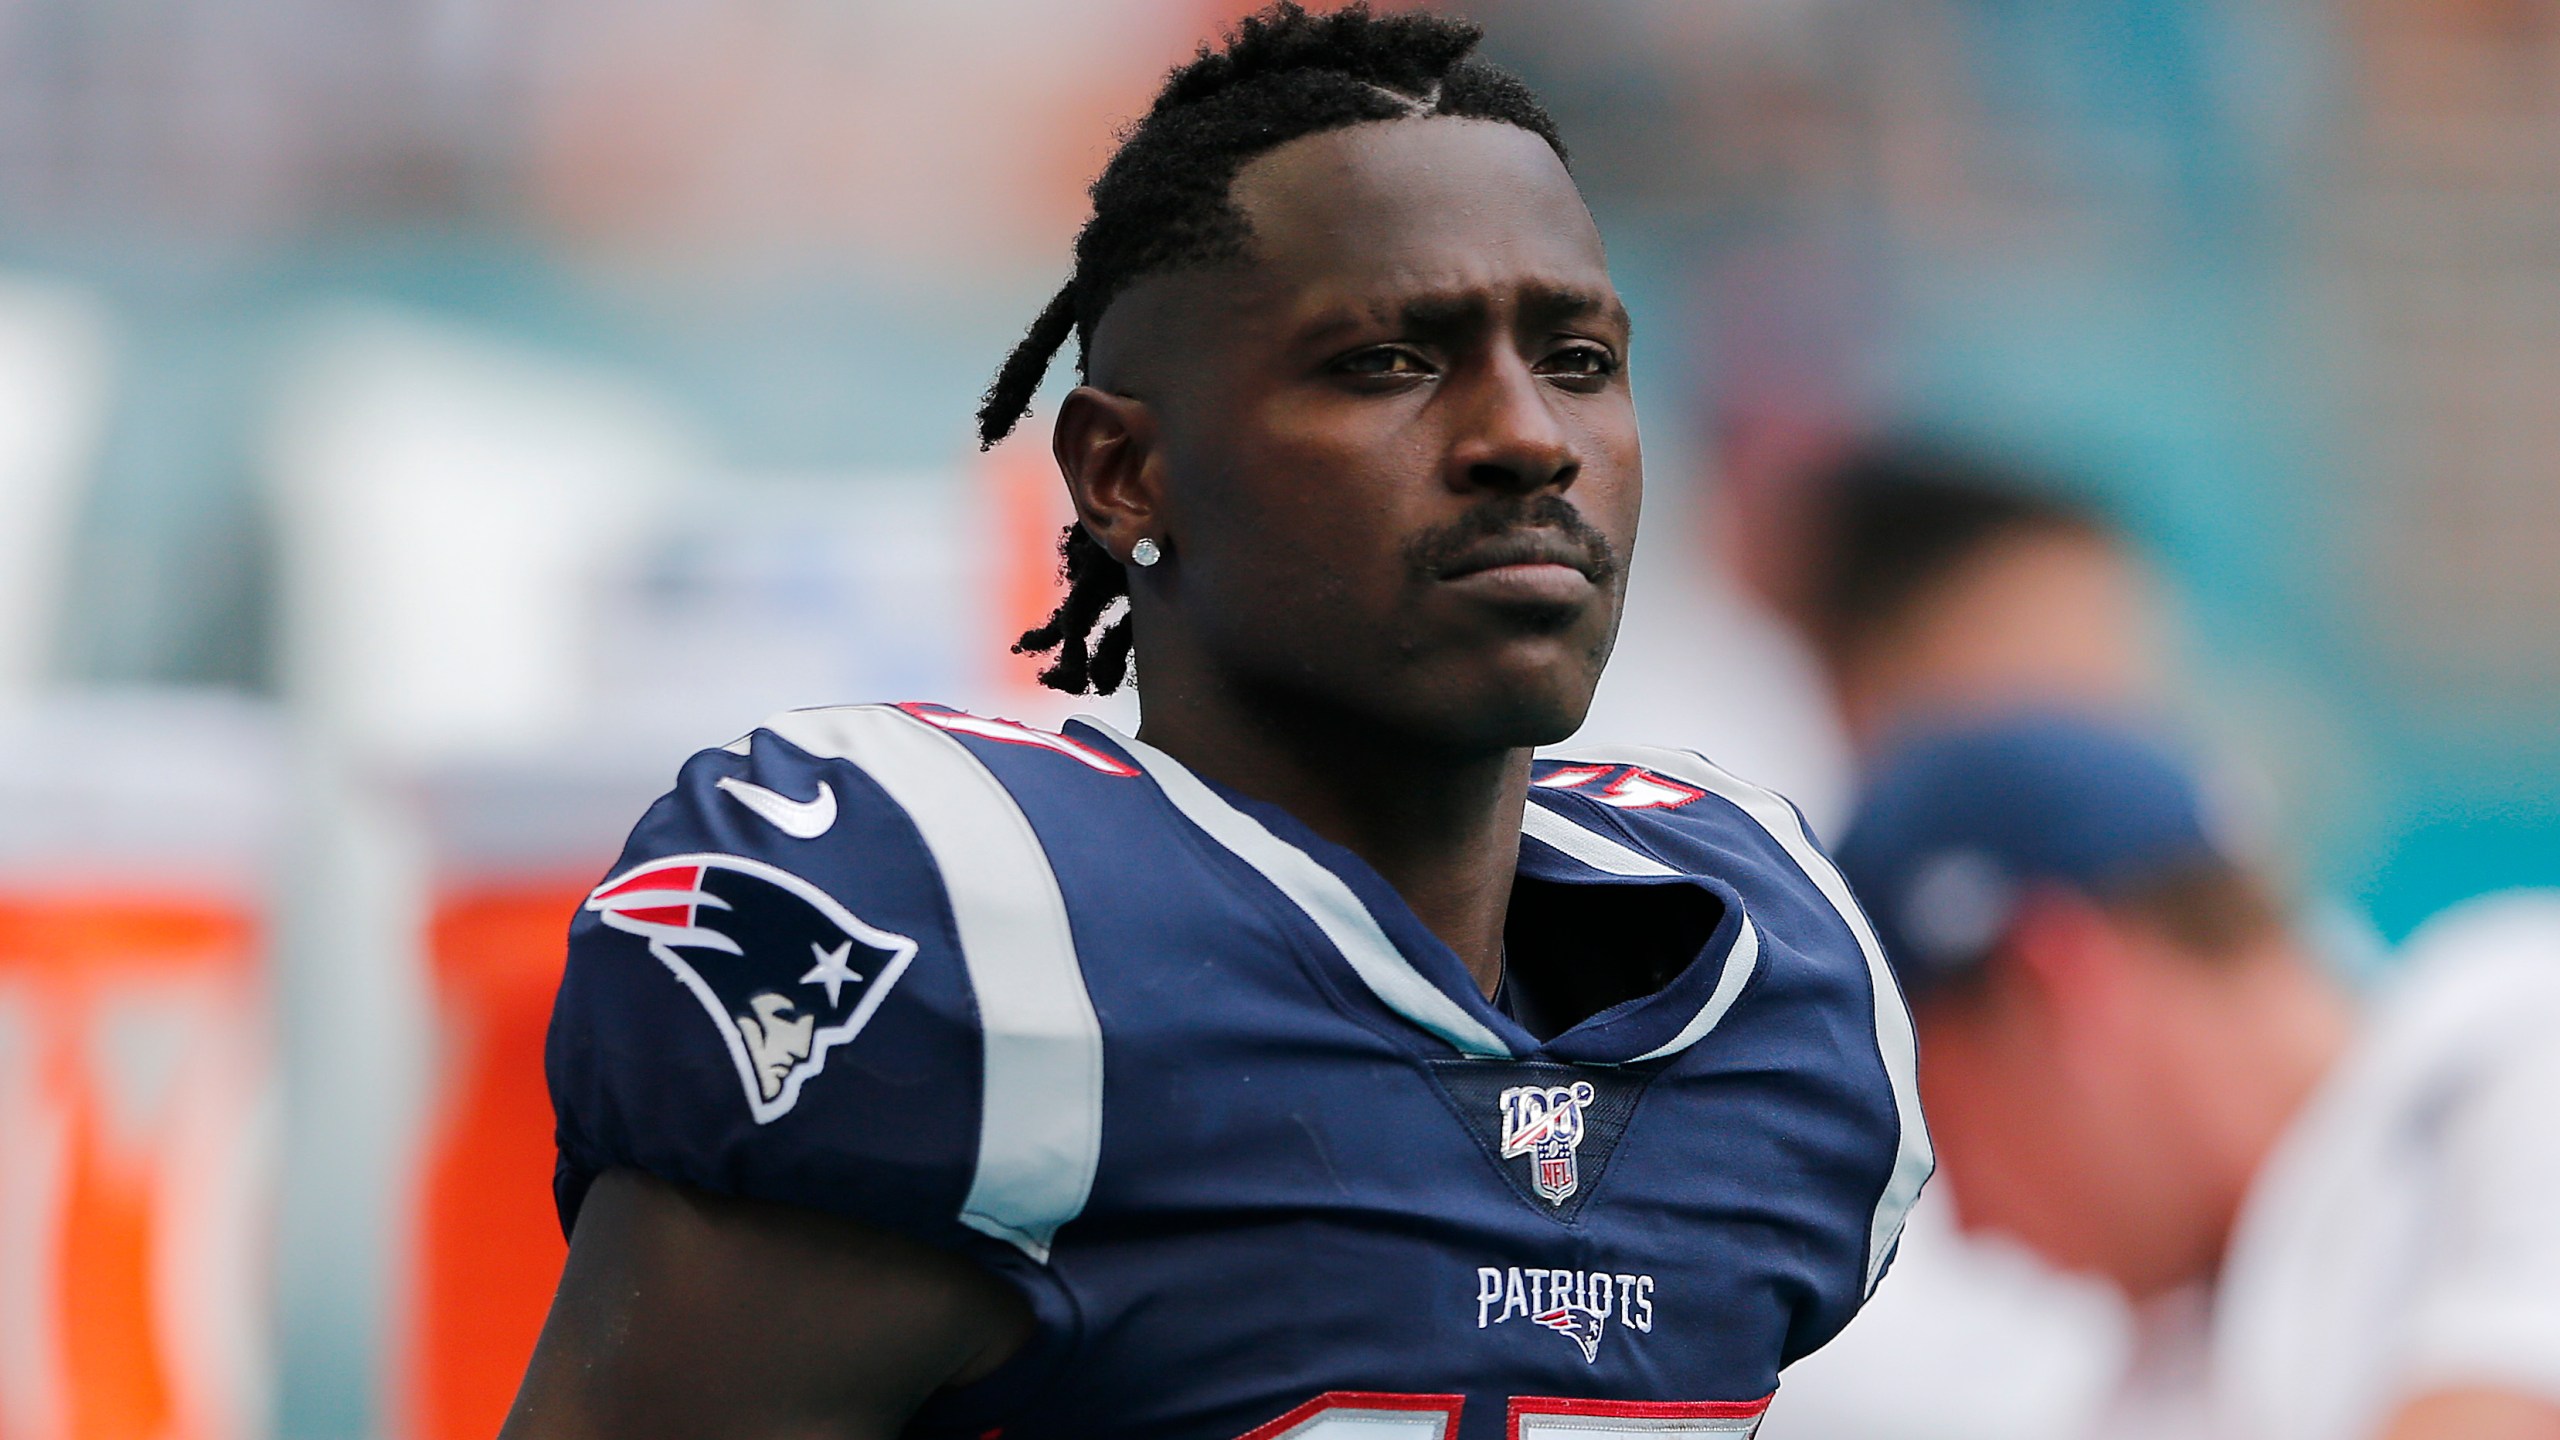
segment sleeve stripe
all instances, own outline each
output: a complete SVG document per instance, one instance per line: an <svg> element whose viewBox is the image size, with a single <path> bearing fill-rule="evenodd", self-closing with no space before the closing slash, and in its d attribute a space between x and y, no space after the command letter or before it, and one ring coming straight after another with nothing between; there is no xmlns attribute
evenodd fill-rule
<svg viewBox="0 0 2560 1440"><path fill-rule="evenodd" d="M975 1175L960 1218L968 1226L1011 1243L1045 1264L1054 1232L1085 1208L1100 1159L1104 1048L1054 871L1030 823L1002 785L953 737L888 707L786 711L764 727L813 756L846 760L862 768L903 809L923 839L945 887L981 1020L984 1060L981 1125Z"/></svg>
<svg viewBox="0 0 2560 1440"><path fill-rule="evenodd" d="M1509 1058L1510 1046L1498 1035L1414 969L1347 884L1320 863L1226 801L1171 756L1086 717L1080 718L1108 735L1145 769L1166 797L1196 826L1256 869L1311 919L1380 1002L1468 1056Z"/></svg>
<svg viewBox="0 0 2560 1440"><path fill-rule="evenodd" d="M1865 1286L1872 1292L1912 1205L1934 1168L1934 1155L1920 1107L1916 1077L1916 1046L1909 1013L1873 930L1836 868L1813 845L1794 809L1780 797L1729 774L1692 752L1644 747L1601 747L1575 750L1570 757L1644 766L1697 786L1732 803L1769 833L1831 904L1858 941L1868 969L1873 997L1876 1042L1898 1116L1900 1133L1896 1161L1873 1214Z"/></svg>

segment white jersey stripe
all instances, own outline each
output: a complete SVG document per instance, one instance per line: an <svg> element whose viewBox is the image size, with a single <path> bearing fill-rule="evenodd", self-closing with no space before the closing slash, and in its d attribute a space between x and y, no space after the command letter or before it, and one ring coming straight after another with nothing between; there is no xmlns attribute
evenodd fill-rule
<svg viewBox="0 0 2560 1440"><path fill-rule="evenodd" d="M1746 914L1726 959L1714 990L1701 1010L1667 1043L1633 1059L1637 1062L1659 1059L1688 1048L1710 1033L1731 1009L1757 969L1760 945L1755 925Z"/></svg>
<svg viewBox="0 0 2560 1440"><path fill-rule="evenodd" d="M1412 967L1349 885L1317 861L1229 803L1175 759L1086 716L1080 719L1113 739L1145 769L1172 803L1197 827L1252 866L1302 910L1336 948L1368 988L1391 1009L1469 1056L1507 1058L1513 1052L1502 1038Z"/></svg>
<svg viewBox="0 0 2560 1440"><path fill-rule="evenodd" d="M893 708L866 706L784 712L763 727L814 756L851 761L877 782L914 822L942 878L981 1020L984 1060L981 1131L974 1177L960 1219L1045 1263L1054 1233L1086 1205L1100 1157L1104 1047L1053 868L1027 818L1001 784L953 737Z"/></svg>
<svg viewBox="0 0 2560 1440"><path fill-rule="evenodd" d="M1920 1107L1916 1079L1916 1047L1909 1013L1873 930L1836 868L1811 841L1794 809L1779 796L1734 777L1693 752L1630 746L1578 747L1563 759L1604 761L1641 766L1697 786L1732 803L1772 835L1843 919L1862 949L1873 993L1876 1042L1898 1115L1900 1134L1896 1160L1873 1216L1865 1284L1872 1292L1912 1205L1934 1168L1934 1156Z"/></svg>
<svg viewBox="0 0 2560 1440"><path fill-rule="evenodd" d="M1527 807L1523 822L1523 834L1559 851L1575 861L1604 873L1627 877L1661 877L1679 874L1672 868L1531 801Z"/></svg>

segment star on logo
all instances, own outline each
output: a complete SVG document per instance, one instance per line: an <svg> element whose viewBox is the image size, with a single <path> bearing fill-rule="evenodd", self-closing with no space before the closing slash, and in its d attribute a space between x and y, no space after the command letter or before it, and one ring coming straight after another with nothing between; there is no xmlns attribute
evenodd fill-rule
<svg viewBox="0 0 2560 1440"><path fill-rule="evenodd" d="M799 978L799 983L823 983L826 987L831 1008L839 1003L841 988L846 982L859 983L865 978L847 966L852 943L848 940L828 951L813 941L810 947L817 962L810 971Z"/></svg>

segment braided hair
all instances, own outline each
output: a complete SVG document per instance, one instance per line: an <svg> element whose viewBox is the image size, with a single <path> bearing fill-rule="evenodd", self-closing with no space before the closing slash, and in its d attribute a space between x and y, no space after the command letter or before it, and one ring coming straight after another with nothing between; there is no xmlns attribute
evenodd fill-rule
<svg viewBox="0 0 2560 1440"><path fill-rule="evenodd" d="M1298 138L1368 122L1437 115L1498 121L1535 133L1563 159L1566 151L1550 117L1516 76L1470 56L1482 36L1479 27L1447 17L1415 13L1376 16L1362 3L1322 16L1285 0L1244 20L1220 50L1207 48L1170 74L1149 109L1128 131L1092 188L1093 212L1076 239L1074 271L1004 362L977 412L981 448L993 447L1016 427L1069 335L1077 339L1081 377L1094 330L1111 301L1141 277L1244 256L1251 238L1248 221L1230 202L1231 183L1246 162ZM1079 524L1069 524L1059 544L1067 593L1047 621L1016 640L1015 654L1055 654L1040 681L1067 694L1112 693L1126 680L1135 637L1125 607L1127 570Z"/></svg>

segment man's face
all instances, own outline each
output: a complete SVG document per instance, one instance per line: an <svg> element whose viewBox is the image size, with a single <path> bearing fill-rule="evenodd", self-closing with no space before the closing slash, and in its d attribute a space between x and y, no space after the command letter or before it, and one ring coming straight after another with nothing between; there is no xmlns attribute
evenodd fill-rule
<svg viewBox="0 0 2560 1440"><path fill-rule="evenodd" d="M2005 1233L2062 1269L2103 1276L2134 1297L2155 1295L2211 1274L2247 1186L2298 1094L2266 1083L2268 1063L2341 1023L2330 987L2278 935L2247 956L2215 957L2189 951L2148 925L2118 919L2092 902L2046 897L2018 926L2009 946L2046 957L2034 966L2013 955L1979 993L1916 998L1920 1089L1945 1180L1965 1228Z"/></svg>
<svg viewBox="0 0 2560 1440"><path fill-rule="evenodd" d="M2041 1032L2028 1033L2014 1014L1994 1016L1965 1003L1923 1000L1916 1004L1922 1101L1939 1159L1938 1184L1953 1191L1959 1221L1967 1231L1999 1233L2023 1244L2060 1270L2105 1277L2130 1290L2134 1278L2121 1250L2142 1228L2140 1186L2125 1186L2105 1149L2110 1138L2084 1092L2082 1067L2061 1063Z"/></svg>
<svg viewBox="0 0 2560 1440"><path fill-rule="evenodd" d="M1164 479L1163 526L1176 560L1162 576L1165 616L1141 613L1141 670L1170 620L1219 679L1271 706L1336 714L1431 745L1499 749L1561 740L1579 725L1615 635L1640 500L1641 462L1626 367L1628 323L1610 282L1598 233L1563 166L1540 139L1511 125L1440 118L1362 125L1293 142L1244 167L1231 193L1254 232L1249 260L1145 280L1116 302L1097 339L1096 383L1139 395L1153 412ZM1121 321L1147 328L1133 346L1112 333Z"/></svg>

